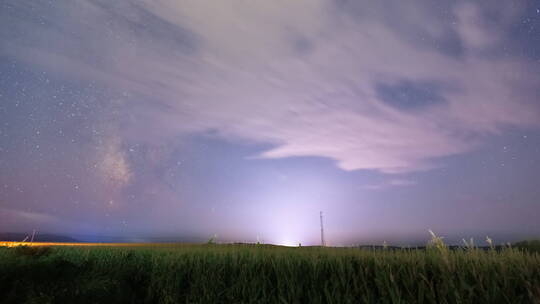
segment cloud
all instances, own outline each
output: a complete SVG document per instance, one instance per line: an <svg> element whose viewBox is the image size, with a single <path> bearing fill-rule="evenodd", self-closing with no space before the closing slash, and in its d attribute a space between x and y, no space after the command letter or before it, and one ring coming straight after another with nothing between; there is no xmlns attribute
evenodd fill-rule
<svg viewBox="0 0 540 304"><path fill-rule="evenodd" d="M177 139L178 135L212 131L218 136L232 140L246 140L273 144L274 148L260 154L264 158L278 158L298 156L320 156L334 159L343 170L374 169L389 173L413 171L432 167L438 158L466 152L480 146L487 136L504 132L505 128L538 126L540 115L536 100L530 99L540 80L520 57L497 55L496 49L507 39L504 29L518 16L519 7L505 14L506 4L497 2L489 10L502 16L494 32L483 14L488 10L476 3L450 5L449 16L439 17L430 5L390 3L393 9L379 3L310 1L234 1L220 2L163 0L158 2L143 1L136 5L128 1L119 1L114 5L105 5L103 1L83 1L62 7L68 17L56 17L45 20L49 27L25 22L15 30L37 37L30 45L5 30L0 33L5 43L0 52L49 68L54 72L99 82L117 89L131 91L136 96L125 105L125 121L120 121L119 136L134 141L161 143ZM129 166L117 148L104 154L103 165L112 181L120 183L129 182ZM396 107L395 103L403 104L400 91L413 91L408 101L415 109ZM458 56L447 50L437 48L437 44L462 46ZM391 94L381 95L381 87L390 88ZM485 56L482 52L492 50L495 55ZM29 11L23 3L19 10Z"/></svg>
<svg viewBox="0 0 540 304"><path fill-rule="evenodd" d="M34 228L50 227L52 225L57 225L60 223L62 223L60 219L56 217L46 213L32 211L28 211L4 208L0 208L0 218L4 219L0 223L0 228L4 231L28 231Z"/></svg>
<svg viewBox="0 0 540 304"><path fill-rule="evenodd" d="M363 187L364 189L373 190L379 190L386 189L390 187L401 187L412 186L417 185L417 181L413 180L405 179L391 179L380 183L376 183L365 185Z"/></svg>
<svg viewBox="0 0 540 304"><path fill-rule="evenodd" d="M43 223L49 223L59 221L56 217L44 213L27 211L7 209L3 208L5 209L0 209L0 214L2 214L2 218L6 218L15 219L18 221L34 222Z"/></svg>
<svg viewBox="0 0 540 304"><path fill-rule="evenodd" d="M497 33L490 30L482 16L478 6L472 3L463 3L456 6L455 12L457 19L457 30L463 42L467 47L478 48L482 48L487 47L496 43L498 37Z"/></svg>
<svg viewBox="0 0 540 304"><path fill-rule="evenodd" d="M417 182L413 180L401 179L393 179L389 181L389 184L395 186L409 186L416 185L417 183Z"/></svg>
<svg viewBox="0 0 540 304"><path fill-rule="evenodd" d="M59 233L70 233L79 229L79 231L91 231L95 230L93 226L80 219L76 220L66 218L51 214L55 210L49 210L52 212L42 211L38 211L22 210L14 208L0 208L0 217L3 221L0 221L0 230L9 232L26 231L30 231L36 228L36 232Z"/></svg>

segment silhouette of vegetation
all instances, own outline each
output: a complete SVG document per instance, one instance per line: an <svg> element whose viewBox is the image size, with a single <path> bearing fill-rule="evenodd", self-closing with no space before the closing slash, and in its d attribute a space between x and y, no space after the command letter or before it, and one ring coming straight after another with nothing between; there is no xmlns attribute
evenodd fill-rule
<svg viewBox="0 0 540 304"><path fill-rule="evenodd" d="M19 246L14 248L16 254L22 256L26 256L39 257L49 255L51 251L51 247L37 246Z"/></svg>
<svg viewBox="0 0 540 304"><path fill-rule="evenodd" d="M208 244L200 245L176 244L133 247L104 247L0 248L0 291L2 303L536 303L540 296L540 255L509 246L498 249L484 249L472 246L449 250L439 237L433 234L432 242L423 250L409 249L380 250L353 248L309 247L294 248L260 244L242 245Z"/></svg>
<svg viewBox="0 0 540 304"><path fill-rule="evenodd" d="M513 246L520 249L525 251L532 252L540 253L540 240L529 240L527 241L523 241L515 243Z"/></svg>

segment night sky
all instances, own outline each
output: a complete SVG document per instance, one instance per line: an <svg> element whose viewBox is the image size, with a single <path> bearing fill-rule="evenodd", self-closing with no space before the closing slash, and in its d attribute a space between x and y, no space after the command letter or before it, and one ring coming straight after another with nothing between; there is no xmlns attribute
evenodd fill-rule
<svg viewBox="0 0 540 304"><path fill-rule="evenodd" d="M540 1L419 1L229 0L225 1L175 0L1 0L0 5L0 232L29 232L66 234L83 240L107 240L114 237L129 241L190 240L246 241L285 244L317 244L319 240L319 212L324 211L327 244L334 245L426 242L429 228L453 243L472 236L480 242L488 236L498 243L540 236Z"/></svg>

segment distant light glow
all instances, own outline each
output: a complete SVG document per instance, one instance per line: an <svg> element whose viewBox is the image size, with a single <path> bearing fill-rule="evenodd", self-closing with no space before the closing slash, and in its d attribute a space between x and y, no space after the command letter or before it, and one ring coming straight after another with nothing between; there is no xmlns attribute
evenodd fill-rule
<svg viewBox="0 0 540 304"><path fill-rule="evenodd" d="M289 239L284 239L277 242L276 245L279 245L291 247L298 247L300 243L296 241L296 242Z"/></svg>

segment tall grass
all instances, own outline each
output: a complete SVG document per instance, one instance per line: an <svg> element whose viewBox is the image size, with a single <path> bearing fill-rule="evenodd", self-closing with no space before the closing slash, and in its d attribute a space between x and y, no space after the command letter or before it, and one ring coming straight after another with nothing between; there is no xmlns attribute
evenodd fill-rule
<svg viewBox="0 0 540 304"><path fill-rule="evenodd" d="M427 249L379 250L310 247L292 248L262 245L196 245L126 248L54 248L33 254L32 249L0 248L0 302L5 303L540 303L540 255L513 248L498 250L482 250L473 246L459 250L449 250L435 235Z"/></svg>

